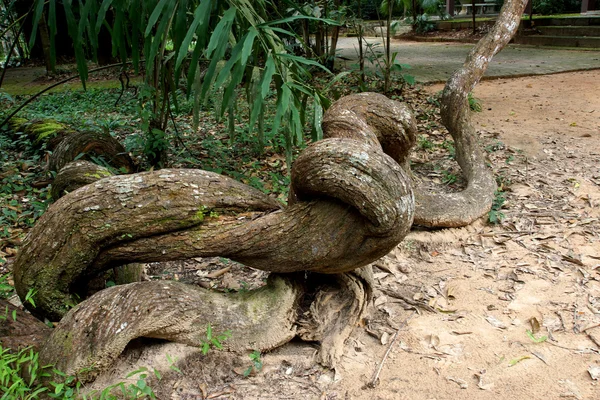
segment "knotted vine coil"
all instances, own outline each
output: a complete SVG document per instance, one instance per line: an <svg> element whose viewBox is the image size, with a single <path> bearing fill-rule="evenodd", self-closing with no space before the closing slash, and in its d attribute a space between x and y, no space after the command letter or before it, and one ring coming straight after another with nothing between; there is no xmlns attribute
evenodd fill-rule
<svg viewBox="0 0 600 400"><path fill-rule="evenodd" d="M297 310L304 288L293 272L308 271L323 274L341 274L363 267L386 254L400 242L410 229L415 211L410 179L402 167L415 140L416 125L408 108L381 95L366 93L346 97L335 103L323 117L324 139L311 145L301 153L292 167L290 205L283 207L262 192L226 177L208 171L167 169L130 175L108 177L73 191L53 204L30 232L15 262L14 273L16 290L23 299L30 290L35 290L36 308L26 304L34 315L54 321L62 319L40 355L47 362L56 362L66 370L77 371L83 368L105 369L132 339L143 336L161 338L197 345L208 322L218 330L232 330L232 339L226 344L233 349L249 348L268 349L290 340L296 333ZM89 278L112 267L133 262L163 261L207 256L222 256L262 270L285 274L272 274L267 287L236 295L218 293L177 282L140 282L106 289L75 306L74 296ZM344 277L338 286L350 285Z"/></svg>

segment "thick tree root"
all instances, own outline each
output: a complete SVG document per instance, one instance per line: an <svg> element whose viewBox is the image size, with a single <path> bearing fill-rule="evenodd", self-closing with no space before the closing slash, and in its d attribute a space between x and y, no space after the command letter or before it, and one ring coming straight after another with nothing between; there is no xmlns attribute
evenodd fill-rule
<svg viewBox="0 0 600 400"><path fill-rule="evenodd" d="M328 283L325 277L312 276L311 281L322 282L310 307L310 312L300 316L298 323L298 335L302 340L311 341L319 341L322 347L316 357L320 364L333 368L339 361L343 354L345 341L368 311L368 307L372 298L372 286L373 282L372 271L371 267L365 267L355 271L331 276Z"/></svg>
<svg viewBox="0 0 600 400"><path fill-rule="evenodd" d="M68 163L62 168L60 170L53 181L51 189L51 195L55 201L64 195L73 191L81 187L97 181L103 178L108 177L113 175L108 169L88 161L81 160Z"/></svg>
<svg viewBox="0 0 600 400"><path fill-rule="evenodd" d="M227 294L177 282L165 281L143 282L117 286L99 292L69 312L52 334L40 352L40 364L55 364L54 368L85 381L93 380L97 374L106 370L121 353L131 340L141 337L159 338L200 347L207 341L207 328L209 323L214 336L230 330L231 337L221 343L226 348L239 351L270 350L287 342L295 336L295 322L298 302L303 293L302 287L290 277L271 275L267 285L259 289L243 293Z"/></svg>
<svg viewBox="0 0 600 400"><path fill-rule="evenodd" d="M133 172L135 168L133 161L122 145L115 139L107 133L92 131L84 131L82 132L73 132L60 140L50 157L47 169L50 171L59 171L67 164L75 160L83 153L88 160L94 157L102 158L104 162L118 170L127 173Z"/></svg>

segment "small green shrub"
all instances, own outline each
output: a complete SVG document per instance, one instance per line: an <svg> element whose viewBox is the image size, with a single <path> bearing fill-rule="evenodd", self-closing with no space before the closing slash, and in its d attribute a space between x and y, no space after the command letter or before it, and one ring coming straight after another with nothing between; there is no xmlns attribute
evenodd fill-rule
<svg viewBox="0 0 600 400"><path fill-rule="evenodd" d="M201 351L203 355L206 355L212 347L220 350L223 349L222 343L226 340L231 337L231 333L229 330L215 336L212 331L212 327L209 322L206 331L206 338L202 340Z"/></svg>
<svg viewBox="0 0 600 400"><path fill-rule="evenodd" d="M477 112L481 112L482 110L482 106L481 101L473 96L472 93L468 93L468 99L469 107L472 111Z"/></svg>
<svg viewBox="0 0 600 400"><path fill-rule="evenodd" d="M504 193L500 190L495 191L495 197L492 204L492 207L488 214L488 219L490 223L495 224L499 224L505 217L501 210L506 200Z"/></svg>
<svg viewBox="0 0 600 400"><path fill-rule="evenodd" d="M147 368L143 367L128 374L126 378L136 377L135 383L119 382L109 386L100 391L94 391L90 393L83 393L83 387L76 377L68 375L49 366L40 366L38 359L38 354L30 346L16 352L0 346L0 400L34 400L47 398L67 400L81 399L86 400L111 400L124 399L129 400L146 398L157 399L153 389L148 385L149 373ZM46 385L41 382L43 378L50 379L54 374L60 382L50 380ZM160 381L161 377L158 371L154 370L155 377ZM27 375L27 379L22 377Z"/></svg>

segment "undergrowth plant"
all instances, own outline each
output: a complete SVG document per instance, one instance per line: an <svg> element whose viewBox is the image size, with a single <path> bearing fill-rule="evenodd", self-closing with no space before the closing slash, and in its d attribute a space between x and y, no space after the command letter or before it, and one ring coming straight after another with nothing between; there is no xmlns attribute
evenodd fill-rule
<svg viewBox="0 0 600 400"><path fill-rule="evenodd" d="M114 400L121 399L130 400L146 398L157 399L154 391L149 384L150 371L145 366L127 374L126 379L134 378L134 382L119 382L100 390L88 391L76 377L68 375L49 366L40 365L38 353L29 347L14 351L0 345L0 400L34 400L47 398L65 400ZM154 375L159 382L162 377L158 370L153 370Z"/></svg>
<svg viewBox="0 0 600 400"><path fill-rule="evenodd" d="M482 105L480 100L474 97L471 91L468 95L468 101L470 110L476 112L481 112L482 110Z"/></svg>
<svg viewBox="0 0 600 400"><path fill-rule="evenodd" d="M201 351L203 355L207 355L211 348L215 348L219 350L223 350L223 342L227 340L227 339L231 337L231 331L226 331L220 334L213 334L211 325L209 322L206 329L206 338L201 340Z"/></svg>
<svg viewBox="0 0 600 400"><path fill-rule="evenodd" d="M492 205L491 209L488 214L488 218L489 222L495 224L499 224L505 217L501 210L506 200L504 193L500 190L496 190L494 199Z"/></svg>

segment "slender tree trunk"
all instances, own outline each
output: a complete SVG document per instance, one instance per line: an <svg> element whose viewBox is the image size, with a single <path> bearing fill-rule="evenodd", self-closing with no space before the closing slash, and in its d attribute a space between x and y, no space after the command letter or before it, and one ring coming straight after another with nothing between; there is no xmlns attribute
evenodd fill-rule
<svg viewBox="0 0 600 400"><path fill-rule="evenodd" d="M361 91L365 81L364 57L363 46L363 30L362 7L361 0L358 0L358 20L359 18L358 24L359 58L359 67L360 75Z"/></svg>
<svg viewBox="0 0 600 400"><path fill-rule="evenodd" d="M386 24L387 25L386 34L386 44L385 48L386 54L386 64L384 74L384 93L387 94L390 92L391 86L391 71L392 67L391 46L391 28L393 5L393 0L388 0L388 12Z"/></svg>
<svg viewBox="0 0 600 400"><path fill-rule="evenodd" d="M472 6L472 32L474 36L476 33L476 10L475 8L476 0L472 0L471 2Z"/></svg>
<svg viewBox="0 0 600 400"><path fill-rule="evenodd" d="M412 0L412 10L413 26L413 30L416 25L417 19L417 0ZM393 0L389 0L387 1L391 1Z"/></svg>
<svg viewBox="0 0 600 400"><path fill-rule="evenodd" d="M46 66L46 71L48 75L55 73L55 66L52 61L51 50L51 40L49 32L47 23L46 22L45 13L42 13L38 26L40 38Z"/></svg>

